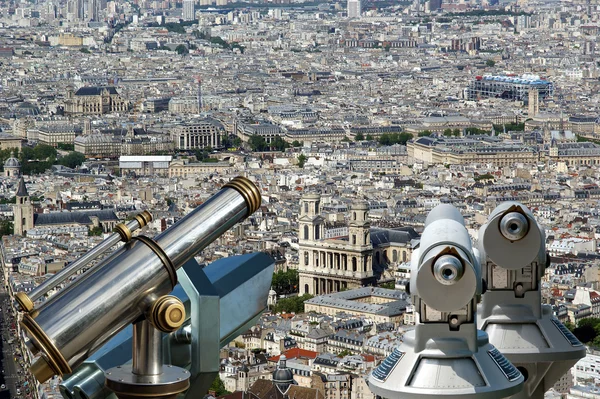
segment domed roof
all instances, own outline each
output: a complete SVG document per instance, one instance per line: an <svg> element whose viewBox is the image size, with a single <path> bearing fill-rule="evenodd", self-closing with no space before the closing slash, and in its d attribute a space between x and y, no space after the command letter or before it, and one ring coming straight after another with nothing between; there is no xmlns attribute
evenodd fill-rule
<svg viewBox="0 0 600 399"><path fill-rule="evenodd" d="M286 360L287 360L285 355L281 355L279 361L277 368L272 375L272 380L275 385L279 391L283 394L285 394L289 388L290 385L296 385L296 383L293 379L293 374L291 370L287 368L286 364Z"/></svg>
<svg viewBox="0 0 600 399"><path fill-rule="evenodd" d="M14 157L14 153L5 161L4 166L6 168L20 168L20 163L17 158Z"/></svg>
<svg viewBox="0 0 600 399"><path fill-rule="evenodd" d="M273 372L273 382L278 384L281 383L287 383L289 384L293 382L293 375L292 371L286 368L287 369L279 369L279 368Z"/></svg>

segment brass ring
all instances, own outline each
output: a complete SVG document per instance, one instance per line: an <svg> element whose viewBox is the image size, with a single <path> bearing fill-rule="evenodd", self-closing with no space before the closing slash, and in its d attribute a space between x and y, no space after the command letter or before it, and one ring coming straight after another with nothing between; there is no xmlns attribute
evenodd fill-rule
<svg viewBox="0 0 600 399"><path fill-rule="evenodd" d="M152 215L149 211L146 210L142 212L138 215L141 216L145 221L145 222L144 226L148 224L153 220L153 216ZM143 227L142 225L141 227Z"/></svg>
<svg viewBox="0 0 600 399"><path fill-rule="evenodd" d="M22 309L24 311L28 313L32 311L34 308L34 304L26 293L22 292L18 292L15 296L15 299Z"/></svg>
<svg viewBox="0 0 600 399"><path fill-rule="evenodd" d="M139 215L135 215L135 219L136 219L139 225L139 228L141 228L145 226L146 224L146 220L140 215L142 214L137 214Z"/></svg>
<svg viewBox="0 0 600 399"><path fill-rule="evenodd" d="M121 241L126 242L130 241L132 237L132 233L130 229L123 223L118 223L113 230L121 236Z"/></svg>
<svg viewBox="0 0 600 399"><path fill-rule="evenodd" d="M25 314L20 324L27 332L30 337L33 338L40 348L46 355L46 359L50 367L57 375L72 374L72 369L61 353L50 339L41 328L29 314Z"/></svg>
<svg viewBox="0 0 600 399"><path fill-rule="evenodd" d="M169 333L178 329L185 322L185 307L179 298L171 295L164 295L156 300L151 307L148 319L154 327L164 332Z"/></svg>
<svg viewBox="0 0 600 399"><path fill-rule="evenodd" d="M230 181L224 185L224 188L233 188L241 194L245 201L248 207L248 215L250 215L260 208L261 204L261 195L259 190L255 184L246 178L241 176L238 176Z"/></svg>
<svg viewBox="0 0 600 399"><path fill-rule="evenodd" d="M167 271L172 284L172 288L176 287L177 282L177 278L176 269L170 259L159 245L152 239L142 235L139 235L131 239L140 241L150 248L159 258L165 267Z"/></svg>

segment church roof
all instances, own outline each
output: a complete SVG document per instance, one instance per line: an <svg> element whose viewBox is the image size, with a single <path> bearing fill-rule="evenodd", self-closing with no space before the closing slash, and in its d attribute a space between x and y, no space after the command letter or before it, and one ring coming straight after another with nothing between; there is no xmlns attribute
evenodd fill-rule
<svg viewBox="0 0 600 399"><path fill-rule="evenodd" d="M282 394L271 381L263 379L259 379L249 388L249 392L255 395L260 399L285 399L289 398L300 399L325 399L324 395L319 389L313 388L309 388L296 385L291 385L286 393Z"/></svg>
<svg viewBox="0 0 600 399"><path fill-rule="evenodd" d="M14 153L13 155L5 161L4 166L6 168L16 168L20 167L20 163L17 158L14 157Z"/></svg>
<svg viewBox="0 0 600 399"><path fill-rule="evenodd" d="M16 195L18 197L27 197L29 196L23 177L20 178L19 183Z"/></svg>
<svg viewBox="0 0 600 399"><path fill-rule="evenodd" d="M88 225L92 224L91 217L97 217L100 222L109 221L119 221L113 210L97 210L95 211L67 212L61 212L38 214L34 214L34 226L65 224L73 224Z"/></svg>
<svg viewBox="0 0 600 399"><path fill-rule="evenodd" d="M109 86L104 87L102 86L95 86L93 87L83 87L77 90L78 91L74 94L77 96L94 96L101 95L103 90L108 90L109 94L114 95L118 95L118 94L115 87Z"/></svg>
<svg viewBox="0 0 600 399"><path fill-rule="evenodd" d="M389 229L385 228L370 228L371 236L371 242L374 247L376 247L391 243L406 244L410 243L413 240L419 239L419 234L411 227L402 227L398 228Z"/></svg>

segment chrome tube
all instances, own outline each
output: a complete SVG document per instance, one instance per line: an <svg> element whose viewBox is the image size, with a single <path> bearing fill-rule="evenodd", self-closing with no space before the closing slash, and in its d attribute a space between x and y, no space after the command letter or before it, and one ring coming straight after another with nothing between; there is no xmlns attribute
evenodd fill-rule
<svg viewBox="0 0 600 399"><path fill-rule="evenodd" d="M148 320L145 319L133 325L133 344L132 373L139 375L158 375L162 373L162 366L163 362L162 355L162 333L157 329L152 326Z"/></svg>
<svg viewBox="0 0 600 399"><path fill-rule="evenodd" d="M33 310L35 302L49 291L53 289L84 268L92 261L115 245L120 241L127 242L132 239L132 233L145 226L152 220L152 215L146 211L138 215L132 220L125 224L116 225L115 232L78 259L39 285L29 294L19 293L16 297L17 301L23 310L28 312Z"/></svg>
<svg viewBox="0 0 600 399"><path fill-rule="evenodd" d="M98 348L118 332L144 314L155 299L170 292L177 282L176 270L232 226L254 212L260 205L260 193L253 183L244 178L239 177L225 185L223 189L154 240L142 236L138 236L95 267L96 272L82 275L76 286L60 292L33 314L25 314L21 323L34 344L43 355L32 365L31 371L41 383L57 374L68 374Z"/></svg>

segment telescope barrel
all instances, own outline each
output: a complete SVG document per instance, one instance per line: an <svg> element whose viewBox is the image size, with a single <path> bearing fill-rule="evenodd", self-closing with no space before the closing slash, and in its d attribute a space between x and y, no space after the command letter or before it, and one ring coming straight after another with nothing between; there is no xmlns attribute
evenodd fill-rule
<svg viewBox="0 0 600 399"><path fill-rule="evenodd" d="M152 216L149 212L144 211L126 224L120 224L115 228L116 232L112 234L99 244L75 261L38 286L28 295L29 301L21 295L17 294L17 301L25 311L31 311L35 302L49 291L53 289L84 268L92 261L115 245L120 241L127 242L132 238L132 233L145 226L152 220Z"/></svg>
<svg viewBox="0 0 600 399"><path fill-rule="evenodd" d="M36 312L24 315L22 323L33 343L40 351L42 356L32 365L31 371L41 383L56 374L68 374L91 354L119 331L145 314L155 300L171 291L177 282L176 270L232 226L257 210L261 202L260 193L255 185L245 178L239 177L224 185L223 189L154 240L144 236L136 237L97 266L94 273L83 275L74 287L59 293Z"/></svg>

